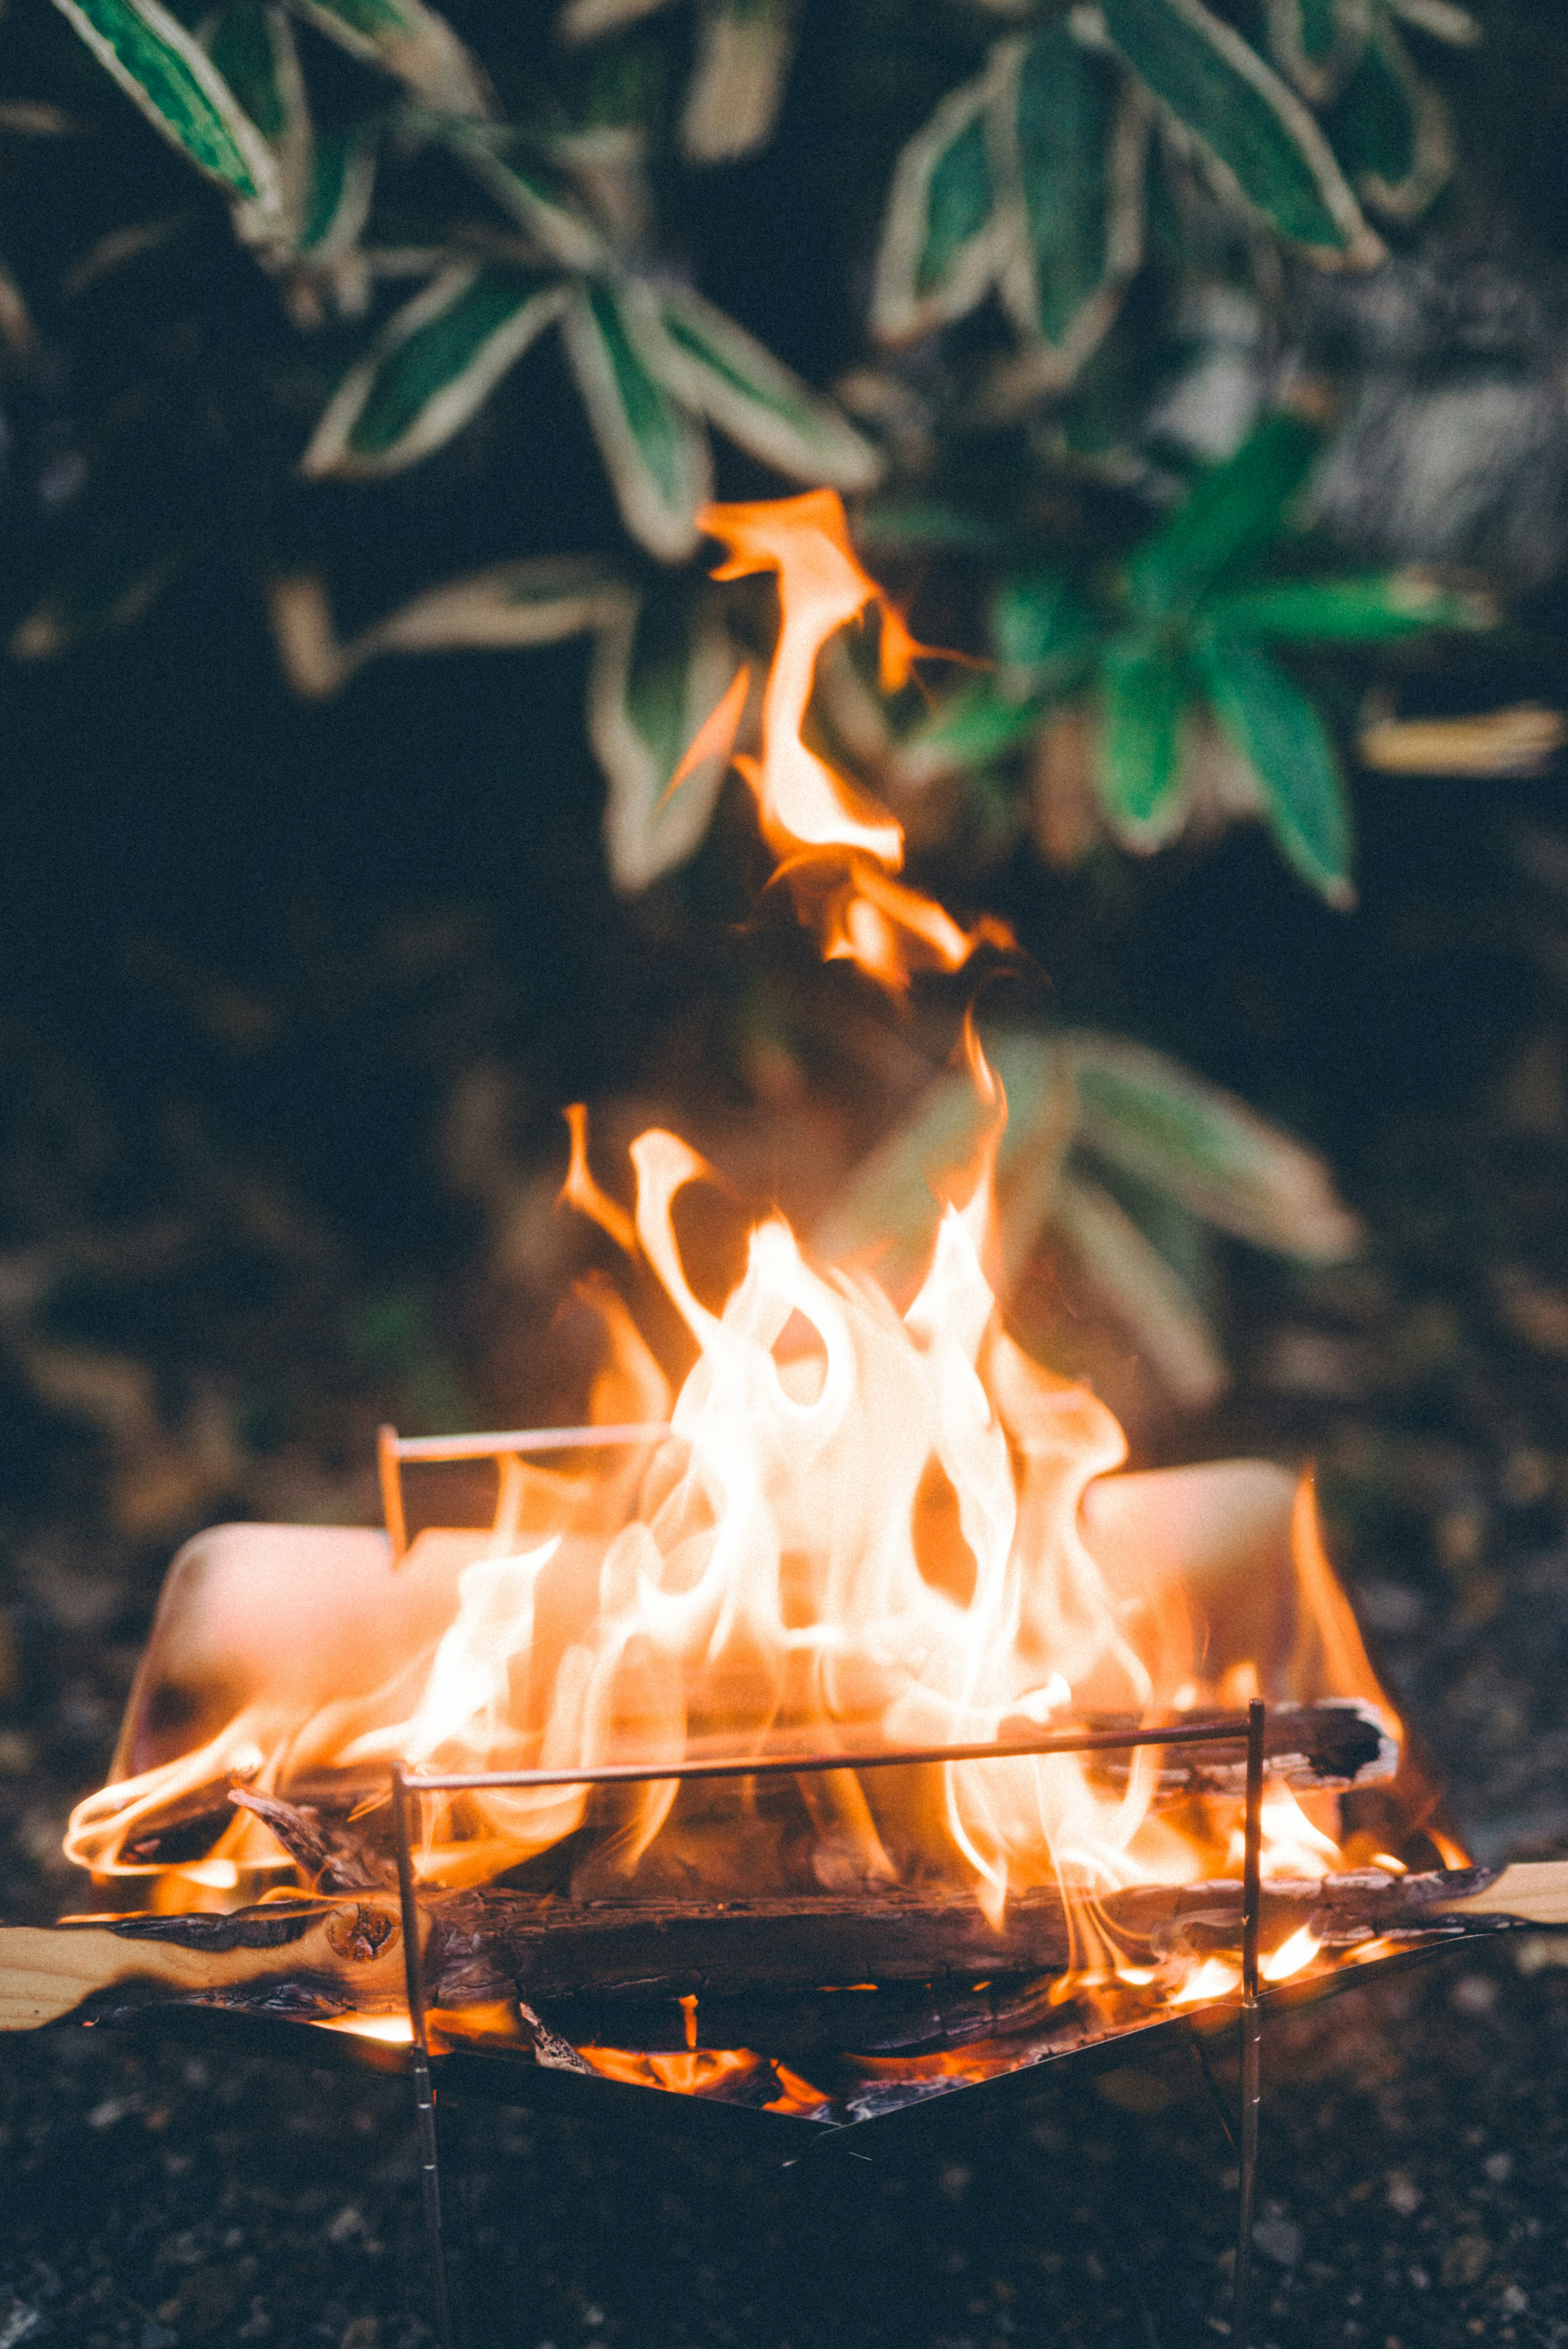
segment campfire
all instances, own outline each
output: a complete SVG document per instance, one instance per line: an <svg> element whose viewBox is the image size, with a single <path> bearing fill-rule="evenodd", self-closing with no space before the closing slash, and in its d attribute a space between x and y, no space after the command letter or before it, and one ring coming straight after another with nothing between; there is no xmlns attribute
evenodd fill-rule
<svg viewBox="0 0 1568 2349"><path fill-rule="evenodd" d="M687 1359L671 1378L617 1287L587 1287L604 1340L584 1425L465 1438L382 1438L386 1530L226 1526L190 1543L172 1568L106 1786L77 1807L66 1842L88 1889L56 1929L0 1933L0 2023L181 2019L269 2028L356 2060L428 2066L582 2110L633 2092L764 2129L841 2133L1162 2026L1305 1993L1506 1918L1568 1918L1556 1870L1471 1870L1377 1679L1321 1538L1312 1485L1261 1462L1126 1474L1124 1434L1101 1401L1026 1354L1000 1309L995 1165L1007 1104L972 1020L963 1031L979 1137L966 1164L944 1173L934 1247L912 1284L877 1256L819 1261L776 1210L748 1211L677 1133L644 1132L612 1188L591 1167L586 1112L574 1108L563 1200L617 1245L630 1287L679 1316ZM823 947L893 992L1007 945L995 922L966 929L903 880L900 828L809 747L806 713L820 647L846 625L874 626L883 675L902 678L921 651L854 557L836 500L711 510L729 574L773 571L782 619L767 679L738 678L686 762L732 757L753 792L779 878ZM438 1469L493 1463L485 1523L423 1522ZM691 1209L705 1195L739 1245L729 1281Z"/></svg>

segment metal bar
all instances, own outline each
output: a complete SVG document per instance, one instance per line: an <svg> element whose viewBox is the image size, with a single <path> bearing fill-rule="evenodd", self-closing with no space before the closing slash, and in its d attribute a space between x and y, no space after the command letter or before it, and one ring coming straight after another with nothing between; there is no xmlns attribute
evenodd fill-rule
<svg viewBox="0 0 1568 2349"><path fill-rule="evenodd" d="M502 1433L423 1437L400 1437L390 1427L382 1431L397 1461L421 1463L456 1462L496 1456L509 1453L542 1453L583 1449L589 1450L663 1439L674 1432L667 1423L637 1423L593 1427L545 1428Z"/></svg>
<svg viewBox="0 0 1568 2349"><path fill-rule="evenodd" d="M412 2038L410 2072L413 2090L423 2216L438 2335L442 2349L459 2349L454 2330L442 2223L438 2140L434 2088L430 2072L428 2023L420 1960L418 1912L415 1891L409 1818L408 1787L401 1764L395 1764L392 1775L392 1794L407 1992Z"/></svg>
<svg viewBox="0 0 1568 2349"><path fill-rule="evenodd" d="M1204 1724L1174 1724L1140 1730L1109 1729L1043 1735L1035 1739L871 1752L593 1765L533 1771L409 1774L409 1788L423 1793L485 1790L493 1788L650 1783L670 1780L769 1776L1120 1750L1149 1746L1238 1743L1249 1735L1248 1724L1233 1717Z"/></svg>
<svg viewBox="0 0 1568 2349"><path fill-rule="evenodd" d="M1232 2349L1248 2349L1253 2232L1256 2196L1261 2097L1262 2014L1259 2001L1259 1933L1261 1915L1262 1806L1265 1711L1264 1701L1254 1698L1248 1707L1248 1746L1243 1857L1243 1998L1240 2020L1241 2087L1238 2230L1233 2300Z"/></svg>
<svg viewBox="0 0 1568 2349"><path fill-rule="evenodd" d="M383 1514L395 1563L401 1560L407 1547L406 1520L401 1485L399 1440L393 1427L385 1423L377 1429L377 1461Z"/></svg>

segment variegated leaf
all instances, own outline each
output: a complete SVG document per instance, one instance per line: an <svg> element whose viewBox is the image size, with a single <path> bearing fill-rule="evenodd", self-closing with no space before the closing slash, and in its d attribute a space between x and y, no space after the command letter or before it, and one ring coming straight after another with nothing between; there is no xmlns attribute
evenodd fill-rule
<svg viewBox="0 0 1568 2349"><path fill-rule="evenodd" d="M1473 15L1452 0L1387 0L1393 14L1412 26L1450 46L1466 47L1477 45L1482 38L1481 27Z"/></svg>
<svg viewBox="0 0 1568 2349"><path fill-rule="evenodd" d="M324 36L362 61L387 72L436 110L461 117L485 118L496 112L494 98L484 72L445 18L418 0L293 0L293 5Z"/></svg>
<svg viewBox="0 0 1568 2349"><path fill-rule="evenodd" d="M680 581L654 586L634 601L624 599L599 629L589 682L587 731L608 782L603 833L612 881L619 891L640 892L695 853L707 829L728 762L723 749L704 759L670 789L685 755L738 675L740 659L725 626L721 602L710 590Z"/></svg>
<svg viewBox="0 0 1568 2349"><path fill-rule="evenodd" d="M323 700L337 693L356 672L377 657L472 650L513 650L559 642L612 624L628 612L634 599L629 587L606 565L588 556L533 559L498 564L429 589L346 642L339 637L325 583L314 574L280 575L267 584L268 611L280 665L293 689L305 699Z"/></svg>
<svg viewBox="0 0 1568 2349"><path fill-rule="evenodd" d="M1079 1141L1109 1166L1159 1193L1213 1226L1263 1248L1313 1262L1343 1261L1359 1244L1359 1226L1338 1198L1325 1160L1243 1102L1169 1057L1119 1035L1072 1030L1059 1039L1072 1070L1079 1102Z"/></svg>
<svg viewBox="0 0 1568 2349"><path fill-rule="evenodd" d="M666 5L668 0L567 0L556 21L556 35L564 44L578 45L618 31Z"/></svg>
<svg viewBox="0 0 1568 2349"><path fill-rule="evenodd" d="M573 290L562 321L566 348L626 527L654 555L665 562L680 562L693 551L700 535L696 515L711 492L711 462L707 435L699 417L665 388L654 362L664 354L665 341L654 296L648 288L632 281L618 285L587 282Z"/></svg>
<svg viewBox="0 0 1568 2349"><path fill-rule="evenodd" d="M1370 31L1373 0L1267 0L1268 45L1274 58L1311 106L1321 107L1336 94L1358 62Z"/></svg>
<svg viewBox="0 0 1568 2349"><path fill-rule="evenodd" d="M1452 175L1454 157L1451 127L1444 99L1416 68L1392 23L1386 17L1379 20L1353 74L1324 121L1338 157L1366 202L1394 220L1410 222L1425 212Z"/></svg>
<svg viewBox="0 0 1568 2349"><path fill-rule="evenodd" d="M1365 220L1328 142L1301 99L1233 28L1197 0L1103 0L1102 12L1109 36L1173 118L1201 144L1227 181L1276 231L1318 261L1343 266L1369 266L1382 257L1384 248Z"/></svg>
<svg viewBox="0 0 1568 2349"><path fill-rule="evenodd" d="M560 641L620 622L632 602L626 584L606 564L588 556L531 559L497 564L429 589L365 631L350 649L358 661L382 654L405 654L468 649L516 649Z"/></svg>
<svg viewBox="0 0 1568 2349"><path fill-rule="evenodd" d="M276 164L279 195L278 233L286 243L295 243L314 175L313 129L292 26L285 10L273 0L228 0L201 27L201 42L218 70L267 143Z"/></svg>
<svg viewBox="0 0 1568 2349"><path fill-rule="evenodd" d="M1289 864L1331 905L1344 909L1353 904L1353 830L1350 809L1337 756L1314 700L1259 647L1243 638L1215 636L1199 645L1197 657L1205 688L1222 726L1246 757L1257 776L1269 823Z"/></svg>
<svg viewBox="0 0 1568 2349"><path fill-rule="evenodd" d="M1229 1381L1224 1361L1200 1305L1179 1275L1114 1196L1101 1184L1070 1170L1058 1179L1052 1225L1076 1262L1081 1276L1107 1310L1132 1338L1154 1380L1183 1408L1201 1411L1214 1402Z"/></svg>
<svg viewBox="0 0 1568 2349"><path fill-rule="evenodd" d="M582 205L564 171L555 167L537 148L511 132L475 125L440 125L441 140L537 246L542 256L568 270L591 274L605 269L611 258L604 238Z"/></svg>
<svg viewBox="0 0 1568 2349"><path fill-rule="evenodd" d="M320 129L315 135L313 173L300 227L299 248L302 254L322 261L339 259L356 247L368 219L375 186L377 150L374 132L364 124Z"/></svg>
<svg viewBox="0 0 1568 2349"><path fill-rule="evenodd" d="M688 288L659 293L656 308L663 333L661 347L648 346L663 381L682 401L707 415L729 438L784 475L810 485L823 484L853 492L872 488L882 471L880 457L831 401L814 392L724 313Z"/></svg>
<svg viewBox="0 0 1568 2349"><path fill-rule="evenodd" d="M1423 719L1380 718L1362 730L1356 746L1362 764L1377 771L1406 775L1491 777L1545 773L1568 742L1568 717L1542 706L1529 703L1512 705L1478 715Z"/></svg>
<svg viewBox="0 0 1568 2349"><path fill-rule="evenodd" d="M1007 224L1006 190L997 183L999 164L988 116L994 101L1005 95L1013 81L1020 43L1011 39L995 44L983 73L943 100L929 121L902 152L893 177L876 266L871 309L871 332L883 344L908 341L962 316L977 305L992 284L1002 258Z"/></svg>
<svg viewBox="0 0 1568 2349"><path fill-rule="evenodd" d="M695 163L736 161L759 150L770 137L782 97L794 46L795 11L792 0L704 0L698 21L696 58L682 119L681 138L684 153Z"/></svg>
<svg viewBox="0 0 1568 2349"><path fill-rule="evenodd" d="M1066 23L1049 26L1018 49L1012 80L993 109L993 119L1011 151L1008 177L1016 191L1013 229L997 280L1002 303L1030 347L1013 374L1027 378L1016 388L1034 395L1068 383L1108 330L1142 254L1143 199L1149 110L1140 88L1110 60L1084 47Z"/></svg>
<svg viewBox="0 0 1568 2349"><path fill-rule="evenodd" d="M400 470L441 446L474 417L495 386L540 333L562 315L569 295L560 284L499 265L464 261L451 264L388 321L364 357L349 371L323 415L301 464L305 474L368 476Z"/></svg>
<svg viewBox="0 0 1568 2349"><path fill-rule="evenodd" d="M269 147L196 39L159 0L55 0L57 6L114 79L165 139L242 206L247 222L259 225L280 210L276 171Z"/></svg>

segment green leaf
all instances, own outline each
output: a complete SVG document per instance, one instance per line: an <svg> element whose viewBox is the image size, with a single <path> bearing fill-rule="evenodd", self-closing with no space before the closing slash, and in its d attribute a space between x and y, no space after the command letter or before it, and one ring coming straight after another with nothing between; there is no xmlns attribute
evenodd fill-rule
<svg viewBox="0 0 1568 2349"><path fill-rule="evenodd" d="M356 248L367 221L375 187L377 144L373 130L364 124L319 129L315 140L314 166L299 231L298 248L302 254L319 260L335 259Z"/></svg>
<svg viewBox="0 0 1568 2349"><path fill-rule="evenodd" d="M1134 611L1154 617L1191 610L1225 574L1265 545L1277 533L1286 506L1300 488L1322 443L1316 429L1297 413L1279 412L1265 419L1231 458L1201 477L1181 506L1145 543L1125 567L1129 598Z"/></svg>
<svg viewBox="0 0 1568 2349"><path fill-rule="evenodd" d="M1016 223L997 282L1002 304L1034 351L1026 364L1031 393L1068 382L1106 332L1141 260L1148 105L1136 85L1102 55L1091 54L1064 24L1051 26L1023 46L1010 45L1016 60L1012 80L991 110L1010 150L1010 175L1016 187Z"/></svg>
<svg viewBox="0 0 1568 2349"><path fill-rule="evenodd" d="M875 339L891 345L912 340L965 315L976 305L992 284L1005 247L1006 222L987 116L994 100L1009 89L1021 44L1011 40L995 43L984 73L944 99L927 124L903 149L895 169L877 260L871 306L871 329Z"/></svg>
<svg viewBox="0 0 1568 2349"><path fill-rule="evenodd" d="M1221 724L1253 765L1262 791L1268 820L1285 856L1297 872L1333 905L1345 908L1354 902L1351 871L1353 849L1351 815L1336 754L1314 702L1261 648L1243 638L1215 636L1198 648L1202 679Z"/></svg>
<svg viewBox="0 0 1568 2349"><path fill-rule="evenodd" d="M364 357L348 372L321 419L301 464L307 476L369 476L402 469L440 447L474 417L495 386L538 336L564 312L568 290L556 283L500 265L464 261L451 264L388 321Z"/></svg>
<svg viewBox="0 0 1568 2349"><path fill-rule="evenodd" d="M257 129L273 146L284 137L303 101L303 87L286 13L264 0L230 0L202 26L202 43L216 67Z"/></svg>
<svg viewBox="0 0 1568 2349"><path fill-rule="evenodd" d="M1366 45L1371 24L1371 0L1267 0L1268 45L1274 59L1311 106L1320 107L1333 98L1354 69Z"/></svg>
<svg viewBox="0 0 1568 2349"><path fill-rule="evenodd" d="M630 280L623 285L584 284L572 292L562 325L567 351L626 527L659 560L677 563L691 554L700 538L696 514L710 495L711 472L707 439L699 418L664 387L649 355L663 356L664 338L655 297L647 287Z"/></svg>
<svg viewBox="0 0 1568 2349"><path fill-rule="evenodd" d="M1283 236L1301 245L1310 256L1344 265L1368 266L1382 257L1382 246L1365 221L1324 135L1298 97L1236 31L1196 0L1103 0L1102 11L1109 36L1157 98L1202 146L1245 200Z"/></svg>
<svg viewBox="0 0 1568 2349"><path fill-rule="evenodd" d="M994 596L989 616L991 643L998 662L998 678L1005 693L1017 698L1035 687L1057 692L1077 680L1100 631L1095 615L1066 581L1055 573L1033 572L1004 580Z"/></svg>
<svg viewBox="0 0 1568 2349"><path fill-rule="evenodd" d="M313 129L291 21L274 0L228 0L201 28L201 40L215 67L267 142L275 160L279 191L279 234L288 243L295 242L314 174Z"/></svg>
<svg viewBox="0 0 1568 2349"><path fill-rule="evenodd" d="M494 96L480 67L444 17L419 0L293 0L293 5L324 36L361 61L390 75L436 110L461 117L486 118L495 112Z"/></svg>
<svg viewBox="0 0 1568 2349"><path fill-rule="evenodd" d="M1078 1030L1060 1037L1078 1092L1080 1142L1109 1166L1167 1196L1204 1222L1263 1248L1318 1263L1342 1260L1358 1245L1359 1226L1337 1197L1325 1160L1235 1098L1166 1056L1119 1036Z"/></svg>
<svg viewBox="0 0 1568 2349"><path fill-rule="evenodd" d="M706 0L698 15L697 53L681 125L681 144L686 158L698 164L738 160L761 150L772 135L794 47L794 9L790 0Z"/></svg>
<svg viewBox="0 0 1568 2349"><path fill-rule="evenodd" d="M259 221L278 209L279 196L275 166L265 142L198 42L159 0L55 0L57 6L108 71L162 136Z"/></svg>
<svg viewBox="0 0 1568 2349"><path fill-rule="evenodd" d="M476 125L448 122L433 126L437 137L538 246L542 254L567 271L593 273L605 269L611 257L605 242L560 169L516 133Z"/></svg>
<svg viewBox="0 0 1568 2349"><path fill-rule="evenodd" d="M1114 638L1105 650L1100 669L1095 774L1096 792L1115 832L1124 843L1148 853L1164 843L1179 827L1182 812L1179 749L1180 720L1186 696L1181 669L1167 647L1130 633Z"/></svg>
<svg viewBox="0 0 1568 2349"><path fill-rule="evenodd" d="M699 729L722 699L741 664L724 623L722 603L711 589L682 580L656 585L634 602L622 604L599 628L589 683L587 731L608 781L603 832L612 881L622 893L636 894L693 854L707 829L729 761L726 750L705 759L670 792L671 780Z"/></svg>
<svg viewBox="0 0 1568 2349"><path fill-rule="evenodd" d="M1391 22L1380 19L1354 74L1325 119L1325 128L1342 163L1365 200L1398 221L1414 220L1426 211L1449 179L1453 169L1453 142L1448 110L1439 94L1418 72Z"/></svg>
<svg viewBox="0 0 1568 2349"><path fill-rule="evenodd" d="M1042 696L1006 697L991 678L975 678L944 698L899 741L895 760L900 780L915 789L960 771L978 770L1018 748L1035 734L1049 705Z"/></svg>
<svg viewBox="0 0 1568 2349"><path fill-rule="evenodd" d="M1183 1408L1201 1411L1213 1402L1228 1384L1228 1373L1213 1333L1198 1302L1176 1271L1116 1198L1105 1187L1079 1172L1068 1170L1057 1181L1052 1225L1100 1306L1129 1333L1154 1380Z"/></svg>
<svg viewBox="0 0 1568 2349"><path fill-rule="evenodd" d="M1373 573L1336 579L1288 582L1236 592L1210 600L1204 616L1220 634L1323 642L1377 642L1432 629L1477 629L1496 624L1496 607L1482 595L1447 588L1418 572Z"/></svg>
<svg viewBox="0 0 1568 2349"><path fill-rule="evenodd" d="M785 475L810 485L826 484L851 493L872 488L882 470L879 456L831 401L812 391L735 322L695 292L682 288L658 295L658 317L664 330L658 350L648 345L662 380L685 404L702 412L749 453Z"/></svg>

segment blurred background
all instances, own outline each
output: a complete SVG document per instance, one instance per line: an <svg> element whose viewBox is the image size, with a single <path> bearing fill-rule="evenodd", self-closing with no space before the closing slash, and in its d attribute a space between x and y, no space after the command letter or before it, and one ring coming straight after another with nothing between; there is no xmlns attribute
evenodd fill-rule
<svg viewBox="0 0 1568 2349"><path fill-rule="evenodd" d="M1094 1377L1144 1463L1255 1451L1319 1463L1333 1541L1378 1654L1482 1858L1548 1856L1568 1839L1568 825L1563 811L1568 27L1549 0L1077 8L909 0L538 8L228 5L219 14L15 0L0 27L0 474L6 799L0 913L0 1912L56 1914L64 1814L101 1776L163 1566L184 1536L226 1516L370 1522L376 1423L430 1433L573 1417L593 1365L570 1283L604 1256L592 1228L556 1212L568 1101L591 1102L601 1177L622 1195L624 1143L654 1119L686 1133L746 1195L811 1225L897 1173L952 1050L969 979L923 982L905 1009L816 951L771 897L745 790L714 772L674 824L663 787L743 653L764 656L776 619L766 594L710 589L697 502L841 485L863 558L931 642L969 657L888 698L851 645L822 666L819 739L904 821L922 885L1013 923L1026 960L983 994L986 1030L1069 1071L1082 1108L1065 1184L1030 1228L1010 1311L1047 1361ZM177 2342L267 2311L236 2289L210 2323L171 2287L88 2312L82 2242L51 2271L43 2189L0 2338ZM1444 2275L1452 2339L1562 2336L1491 2251ZM163 2089L72 2087L32 2055L16 2129L140 2127ZM1164 2320L1074 2269L1049 2322L1146 2344ZM1355 2334L1336 2282L1279 2316L1279 2341ZM1402 2282L1368 2338L1449 2340L1419 2288ZM319 2334L362 2349L405 2335L338 2296ZM1497 2080L1532 2056L1509 1981ZM1005 2338L1006 2301L930 2340ZM686 2316L668 2339L764 2338ZM314 2339L303 2305L271 2337Z"/></svg>

